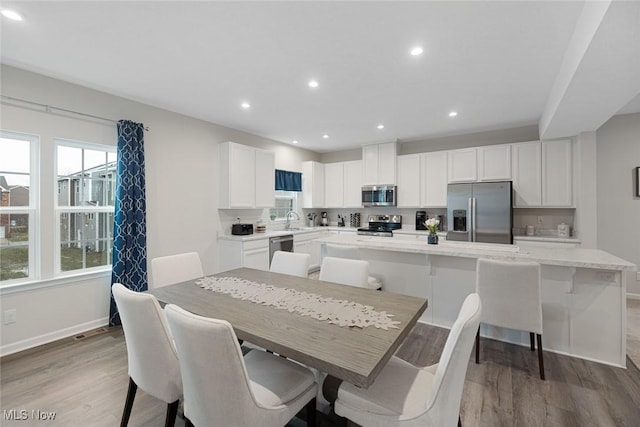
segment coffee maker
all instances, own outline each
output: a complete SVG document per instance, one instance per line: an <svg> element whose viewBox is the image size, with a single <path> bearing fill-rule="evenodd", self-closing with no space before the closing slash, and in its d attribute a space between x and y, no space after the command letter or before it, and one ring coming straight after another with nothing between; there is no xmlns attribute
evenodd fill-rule
<svg viewBox="0 0 640 427"><path fill-rule="evenodd" d="M321 212L321 220L320 225L323 226L328 226L328 215L326 211L325 212Z"/></svg>
<svg viewBox="0 0 640 427"><path fill-rule="evenodd" d="M425 223L428 218L427 217L426 211L416 211L416 218L415 229L418 230L427 230L427 228L424 223Z"/></svg>

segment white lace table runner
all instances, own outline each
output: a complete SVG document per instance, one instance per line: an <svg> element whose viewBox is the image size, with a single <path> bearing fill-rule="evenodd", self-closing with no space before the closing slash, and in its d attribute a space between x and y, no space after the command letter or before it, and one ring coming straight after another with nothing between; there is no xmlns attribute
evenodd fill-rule
<svg viewBox="0 0 640 427"><path fill-rule="evenodd" d="M201 288L230 295L231 297L277 308L341 326L364 328L370 326L386 330L390 328L398 329L397 325L401 322L390 320L393 315L383 311L378 312L373 307L345 300L339 300L311 293L259 283L236 277L206 277L195 281Z"/></svg>

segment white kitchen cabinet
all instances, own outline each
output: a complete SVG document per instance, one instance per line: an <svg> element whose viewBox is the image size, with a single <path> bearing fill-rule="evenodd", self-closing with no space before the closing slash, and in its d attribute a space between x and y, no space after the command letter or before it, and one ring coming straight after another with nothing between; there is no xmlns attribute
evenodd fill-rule
<svg viewBox="0 0 640 427"><path fill-rule="evenodd" d="M275 178L275 153L231 142L219 143L219 161L220 177L219 208L254 208L275 207L275 202L274 182ZM259 166L256 161L257 157L261 165Z"/></svg>
<svg viewBox="0 0 640 427"><path fill-rule="evenodd" d="M266 208L275 207L275 153L270 151L256 149L255 154L255 208Z"/></svg>
<svg viewBox="0 0 640 427"><path fill-rule="evenodd" d="M256 249L245 251L243 253L243 265L244 267L267 271L269 270L269 247L266 248Z"/></svg>
<svg viewBox="0 0 640 427"><path fill-rule="evenodd" d="M396 142L368 145L363 147L363 185L394 185L396 182Z"/></svg>
<svg viewBox="0 0 640 427"><path fill-rule="evenodd" d="M321 243L315 240L329 235L329 231L319 231L321 232L306 233L294 234L294 253L306 253L310 255L310 261L309 270L314 271L319 269L321 264Z"/></svg>
<svg viewBox="0 0 640 427"><path fill-rule="evenodd" d="M302 192L303 208L325 208L325 165L321 163L313 161L307 161L302 163L302 184L303 190Z"/></svg>
<svg viewBox="0 0 640 427"><path fill-rule="evenodd" d="M493 181L512 180L511 157L511 144L503 144L498 145L486 146L477 148L478 176L478 181Z"/></svg>
<svg viewBox="0 0 640 427"><path fill-rule="evenodd" d="M348 208L358 208L362 207L362 197L361 193L362 183L362 163L361 159L356 161L352 161L344 162L344 202L343 207Z"/></svg>
<svg viewBox="0 0 640 427"><path fill-rule="evenodd" d="M573 207L573 202L572 155L572 144L571 140L557 140L555 141L542 141L541 145L542 153L542 205L549 207Z"/></svg>
<svg viewBox="0 0 640 427"><path fill-rule="evenodd" d="M573 207L572 190L573 186L572 171L572 144L570 140L558 140L556 141L536 141L513 144L512 151L513 184L514 194L514 207Z"/></svg>
<svg viewBox="0 0 640 427"><path fill-rule="evenodd" d="M448 183L447 164L447 151L440 151L421 154L420 184L421 190L421 207L447 207L447 187Z"/></svg>
<svg viewBox="0 0 640 427"><path fill-rule="evenodd" d="M264 238L246 241L221 239L218 240L219 266L220 271L226 271L238 268L245 267L254 268L262 270L269 270L269 240L266 236Z"/></svg>
<svg viewBox="0 0 640 427"><path fill-rule="evenodd" d="M397 156L397 208L407 208L420 207L421 187L420 171L421 169L421 159L419 154L407 155Z"/></svg>
<svg viewBox="0 0 640 427"><path fill-rule="evenodd" d="M514 207L542 206L542 170L541 143L538 141L517 143L512 145L512 167L513 177L512 181L514 194L513 199L513 203Z"/></svg>
<svg viewBox="0 0 640 427"><path fill-rule="evenodd" d="M448 160L448 182L470 182L477 181L478 176L477 171L477 148L468 148L466 149L451 150L447 152Z"/></svg>
<svg viewBox="0 0 640 427"><path fill-rule="evenodd" d="M338 163L331 163L325 164L325 207L330 208L338 208L343 207L344 201L344 165L343 161Z"/></svg>

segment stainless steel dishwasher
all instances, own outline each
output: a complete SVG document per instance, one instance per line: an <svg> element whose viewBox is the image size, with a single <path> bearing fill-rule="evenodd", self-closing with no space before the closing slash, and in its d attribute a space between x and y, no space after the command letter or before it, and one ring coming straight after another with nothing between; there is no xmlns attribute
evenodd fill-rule
<svg viewBox="0 0 640 427"><path fill-rule="evenodd" d="M269 240L269 265L271 265L271 261L275 252L278 251L293 252L294 240L293 235L282 235L284 236L271 237Z"/></svg>

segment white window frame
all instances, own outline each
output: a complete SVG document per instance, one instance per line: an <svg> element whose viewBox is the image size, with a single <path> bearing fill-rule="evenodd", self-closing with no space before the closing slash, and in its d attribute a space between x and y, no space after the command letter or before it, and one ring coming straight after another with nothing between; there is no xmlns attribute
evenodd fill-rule
<svg viewBox="0 0 640 427"><path fill-rule="evenodd" d="M61 253L62 237L60 232L60 228L61 215L67 214L68 218L77 213L87 213L91 214L110 213L115 215L115 206L111 205L107 205L98 207L82 206L59 206L58 201L59 197L58 192L58 147L61 146L98 151L117 153L117 147L113 146L81 141L72 140L61 138L54 138L53 166L54 206L54 225L55 235L53 244L54 264L54 276L59 277L110 270L113 265L109 263L103 266L89 267L65 271L62 270ZM83 260L85 256L85 252L83 250ZM115 184L112 189L115 193ZM114 255L111 253L110 258ZM117 180L116 176L113 180ZM84 171L84 164L82 168Z"/></svg>
<svg viewBox="0 0 640 427"><path fill-rule="evenodd" d="M40 137L36 135L5 130L0 130L0 137L7 139L28 141L30 145L29 162L29 207L0 207L0 213L29 214L28 227L29 227L28 238L28 255L29 259L28 266L29 275L23 278L0 281L0 287L37 280L41 277L40 252L41 243L39 231L37 227L40 222L39 195L39 179ZM11 171L0 171L0 174L5 173L11 173Z"/></svg>
<svg viewBox="0 0 640 427"><path fill-rule="evenodd" d="M278 199L286 199L292 201L292 210L297 212L298 204L298 192L277 190L276 189L275 194L276 206ZM275 216L277 217L271 221L273 222L285 222L286 218L283 216ZM270 217L276 209L274 207L269 210Z"/></svg>

